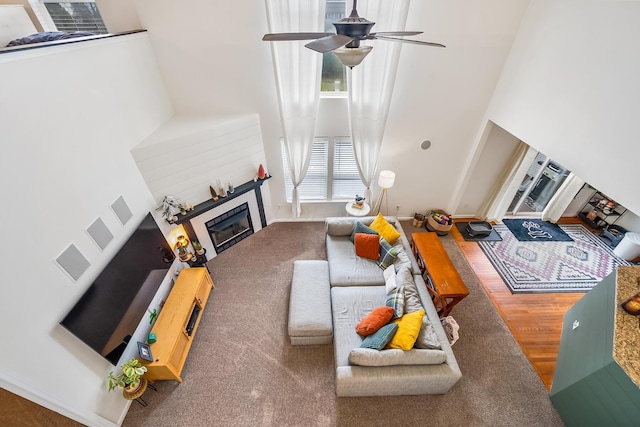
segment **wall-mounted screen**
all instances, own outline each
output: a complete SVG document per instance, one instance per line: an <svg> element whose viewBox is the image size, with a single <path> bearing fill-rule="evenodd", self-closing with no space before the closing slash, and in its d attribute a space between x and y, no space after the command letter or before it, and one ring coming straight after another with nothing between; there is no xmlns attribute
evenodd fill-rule
<svg viewBox="0 0 640 427"><path fill-rule="evenodd" d="M60 323L64 327L112 363L116 365L168 271L175 256L150 212L72 309Z"/></svg>

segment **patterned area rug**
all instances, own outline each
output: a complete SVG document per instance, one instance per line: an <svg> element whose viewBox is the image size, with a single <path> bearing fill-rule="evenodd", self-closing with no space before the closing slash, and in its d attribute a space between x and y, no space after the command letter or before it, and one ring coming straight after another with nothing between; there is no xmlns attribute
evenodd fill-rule
<svg viewBox="0 0 640 427"><path fill-rule="evenodd" d="M589 290L615 269L619 265L630 265L627 261L615 256L612 250L598 238L581 225L565 225L559 226L574 240L569 242L534 242L518 241L505 225L499 224L493 227L500 235L503 241L485 242L478 242L481 248L498 272L512 293L557 292L585 292Z"/></svg>

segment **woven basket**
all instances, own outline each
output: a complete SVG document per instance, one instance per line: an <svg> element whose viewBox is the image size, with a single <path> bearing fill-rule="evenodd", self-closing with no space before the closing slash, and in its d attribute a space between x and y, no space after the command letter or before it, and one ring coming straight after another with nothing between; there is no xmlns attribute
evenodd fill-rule
<svg viewBox="0 0 640 427"><path fill-rule="evenodd" d="M425 224L426 229L430 231L436 232L439 236L443 236L448 234L451 229L453 225L453 220L449 214L441 210L431 210L427 216L427 220ZM448 224L441 224L435 221L432 214L438 214L446 215L449 219Z"/></svg>

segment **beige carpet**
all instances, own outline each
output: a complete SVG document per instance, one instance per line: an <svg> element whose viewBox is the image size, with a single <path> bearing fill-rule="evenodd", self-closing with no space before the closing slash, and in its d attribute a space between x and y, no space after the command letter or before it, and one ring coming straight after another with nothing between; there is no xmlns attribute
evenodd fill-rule
<svg viewBox="0 0 640 427"><path fill-rule="evenodd" d="M183 372L183 384L170 381L157 382L157 391L149 390L143 396L150 405L144 408L134 402L124 422L125 426L374 426L382 425L423 426L562 426L562 422L550 401L545 388L493 306L452 238L448 236L440 238L470 291L470 295L453 309L452 314L460 325L461 338L453 348L464 376L447 395L356 398L335 398L332 346L290 346L286 332L289 290L293 259L325 259L324 223L311 223L275 223L231 248L209 262L216 287L206 308ZM418 230L403 222L407 234Z"/></svg>

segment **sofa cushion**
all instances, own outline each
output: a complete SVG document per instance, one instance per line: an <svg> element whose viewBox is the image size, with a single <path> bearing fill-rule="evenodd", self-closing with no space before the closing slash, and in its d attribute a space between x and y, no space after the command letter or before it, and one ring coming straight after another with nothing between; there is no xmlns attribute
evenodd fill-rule
<svg viewBox="0 0 640 427"><path fill-rule="evenodd" d="M441 349L441 345L438 339L437 335L433 326L426 315L423 318L422 323L418 337L414 345L415 348L426 349Z"/></svg>
<svg viewBox="0 0 640 427"><path fill-rule="evenodd" d="M350 350L360 346L362 342L362 338L355 330L356 325L368 314L375 308L384 305L386 295L384 286L347 286L343 287L331 287L331 305L333 318L334 334L334 348L336 367L343 366L349 366L348 358Z"/></svg>
<svg viewBox="0 0 640 427"><path fill-rule="evenodd" d="M380 255L380 250L379 237L373 234L359 233L355 233L354 244L356 255L365 258L377 261Z"/></svg>
<svg viewBox="0 0 640 427"><path fill-rule="evenodd" d="M343 236L336 236L326 235L326 241L327 259L329 263L330 282L332 287L338 286L381 285L385 284L383 272L378 265L374 261L356 256L354 244L350 242L349 235ZM384 305L384 301L380 305Z"/></svg>
<svg viewBox="0 0 640 427"><path fill-rule="evenodd" d="M404 286L405 297L404 300L405 303L404 312L409 313L423 309L423 307L415 283L414 277L407 266L402 266L396 274L396 282L398 286Z"/></svg>
<svg viewBox="0 0 640 427"><path fill-rule="evenodd" d="M383 275L385 280L385 290L387 295L392 291L397 288L396 274L394 266L390 266L383 271Z"/></svg>
<svg viewBox="0 0 640 427"><path fill-rule="evenodd" d="M370 224L374 217L329 217L325 222L326 235L337 236L349 236L352 234L356 222L361 222L365 225Z"/></svg>
<svg viewBox="0 0 640 427"><path fill-rule="evenodd" d="M360 322L356 327L356 332L362 336L367 336L375 333L392 319L395 310L391 307L385 306L377 307L361 320Z"/></svg>
<svg viewBox="0 0 640 427"><path fill-rule="evenodd" d="M425 311L423 309L415 312L403 315L400 319L394 320L394 323L398 323L399 327L398 330L389 344L388 347L402 350L410 350L413 346L418 337Z"/></svg>
<svg viewBox="0 0 640 427"><path fill-rule="evenodd" d="M402 317L404 313L404 287L399 286L386 296L385 305L393 308L394 312L393 319L397 319Z"/></svg>
<svg viewBox="0 0 640 427"><path fill-rule="evenodd" d="M400 234L393 225L392 225L379 213L369 227L374 230L390 244L393 245L400 238Z"/></svg>
<svg viewBox="0 0 640 427"><path fill-rule="evenodd" d="M365 225L361 222L357 221L359 222L356 222L350 235L350 238L351 242L355 243L355 235L358 233L362 233L374 235L378 235L378 232L372 229Z"/></svg>
<svg viewBox="0 0 640 427"><path fill-rule="evenodd" d="M378 264L383 270L390 266L394 264L398 256L398 250L391 245L381 236L379 239L379 246L380 255L378 260Z"/></svg>
<svg viewBox="0 0 640 427"><path fill-rule="evenodd" d="M349 363L362 366L380 366L403 365L420 365L441 364L446 361L446 355L444 351L438 350L413 349L406 351L395 349L387 349L379 351L368 348L358 348L351 350L349 356Z"/></svg>
<svg viewBox="0 0 640 427"><path fill-rule="evenodd" d="M398 329L398 325L394 323L390 323L383 326L374 333L365 337L359 348L367 348L377 350L382 350L391 340Z"/></svg>

